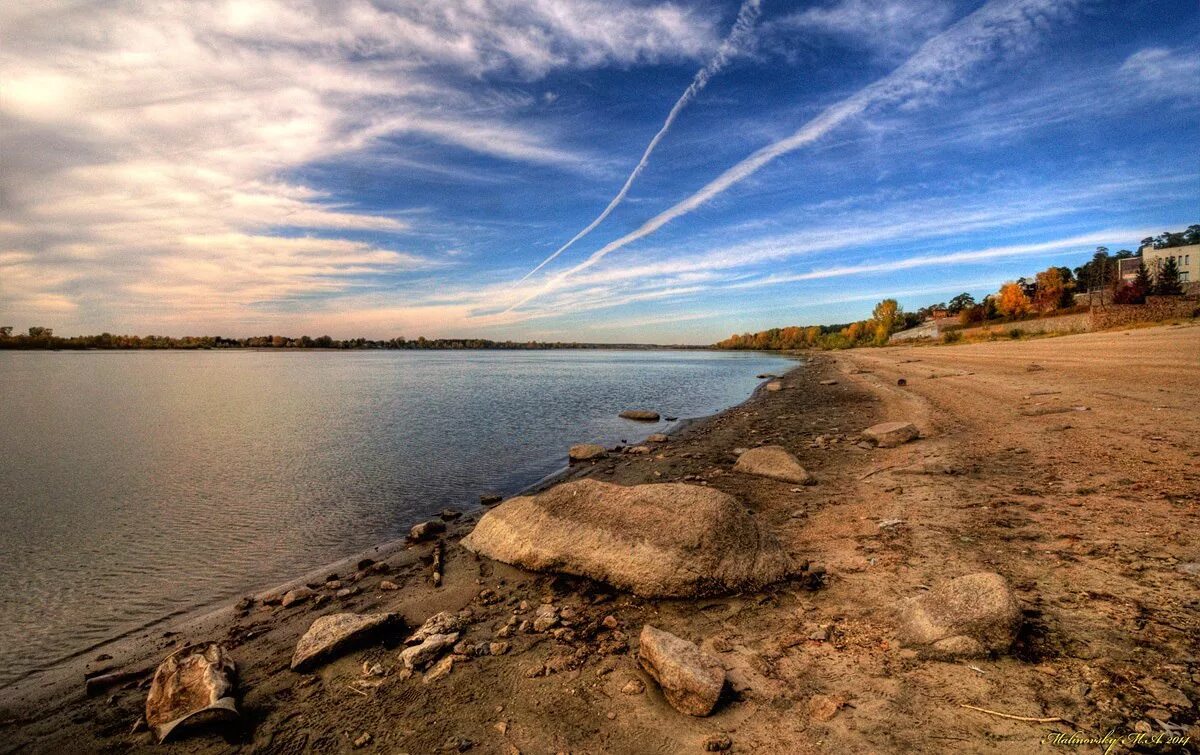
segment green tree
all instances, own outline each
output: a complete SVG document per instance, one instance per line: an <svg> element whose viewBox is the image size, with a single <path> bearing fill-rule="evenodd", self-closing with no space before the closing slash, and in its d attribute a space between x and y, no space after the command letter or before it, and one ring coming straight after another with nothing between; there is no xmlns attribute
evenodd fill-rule
<svg viewBox="0 0 1200 755"><path fill-rule="evenodd" d="M1153 291L1153 282L1149 270L1143 262L1139 264L1137 273L1133 284L1136 290L1136 295L1137 303L1143 303L1146 295Z"/></svg>
<svg viewBox="0 0 1200 755"><path fill-rule="evenodd" d="M1156 294L1166 296L1183 294L1178 266L1174 257L1167 257L1158 272L1155 289Z"/></svg>
<svg viewBox="0 0 1200 755"><path fill-rule="evenodd" d="M947 308L949 314L954 315L958 314L964 310L975 306L976 302L972 296L968 293L964 292L951 299Z"/></svg>
<svg viewBox="0 0 1200 755"><path fill-rule="evenodd" d="M0 326L0 338L8 338L12 336L13 326Z"/></svg>

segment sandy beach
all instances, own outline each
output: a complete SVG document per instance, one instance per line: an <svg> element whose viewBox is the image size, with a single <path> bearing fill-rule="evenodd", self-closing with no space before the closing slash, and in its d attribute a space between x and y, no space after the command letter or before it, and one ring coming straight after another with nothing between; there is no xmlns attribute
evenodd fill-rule
<svg viewBox="0 0 1200 755"><path fill-rule="evenodd" d="M448 522L442 585L430 581L433 542L385 547L296 581L313 585L318 597L285 608L254 599L99 650L58 675L0 693L0 751L87 752L692 753L730 745L733 752L1063 752L1051 734L1188 736L1199 741L1200 657L1200 325L1177 325L1034 340L814 353L783 379L783 391L760 391L745 404L686 427L647 453L616 453L574 466L565 479L591 477L624 485L674 481L710 486L739 498L760 524L824 578L779 582L757 593L689 600L645 600L581 578L527 572L473 555L456 544L474 527L479 511ZM997 571L1013 586L1024 622L1010 654L967 662L926 661L897 641L897 614L902 603L942 581L980 571ZM150 674L164 655L188 642L221 641L238 665L241 720L200 728L162 746L134 725L143 711ZM697 643L725 666L727 686L711 717L688 717L673 709L637 662L638 634L647 622ZM441 679L406 673L397 655L406 634L438 611L469 612L468 642L508 644L504 653L463 658ZM295 642L321 614L396 611L408 625L302 674L288 669ZM817 480L804 486L732 472L736 449L768 444L786 446ZM891 420L914 422L922 437L895 448L873 448L858 436L865 427ZM558 632L504 631L548 602L568 618ZM85 695L83 673L134 672L111 686ZM1046 723L993 714L1062 720Z"/></svg>

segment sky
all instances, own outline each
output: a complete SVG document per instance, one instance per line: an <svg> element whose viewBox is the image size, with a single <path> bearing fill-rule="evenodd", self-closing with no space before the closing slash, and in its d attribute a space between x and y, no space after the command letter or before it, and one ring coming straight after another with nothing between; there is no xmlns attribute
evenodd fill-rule
<svg viewBox="0 0 1200 755"><path fill-rule="evenodd" d="M895 297L908 310L967 291L978 297L1051 265L1081 265L1098 246L1135 249L1143 237L1200 222L1200 13L1196 0L702 0L664 3L641 0L160 0L39 0L0 4L0 325L49 326L62 335L89 333L474 337L605 342L709 343L739 331L863 319L880 298Z"/></svg>

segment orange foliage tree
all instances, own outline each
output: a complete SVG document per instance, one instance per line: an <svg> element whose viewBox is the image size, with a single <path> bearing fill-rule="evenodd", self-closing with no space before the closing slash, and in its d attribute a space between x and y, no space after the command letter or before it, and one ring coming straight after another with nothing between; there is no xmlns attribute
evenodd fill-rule
<svg viewBox="0 0 1200 755"><path fill-rule="evenodd" d="M997 304L997 309L1003 316L1010 317L1018 316L1028 313L1031 308L1031 302L1019 284L1014 282L1010 282L1003 285L1000 289Z"/></svg>

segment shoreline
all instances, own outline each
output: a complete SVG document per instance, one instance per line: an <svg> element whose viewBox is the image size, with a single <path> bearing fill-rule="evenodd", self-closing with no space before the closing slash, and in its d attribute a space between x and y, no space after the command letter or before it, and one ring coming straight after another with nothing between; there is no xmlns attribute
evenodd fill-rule
<svg viewBox="0 0 1200 755"><path fill-rule="evenodd" d="M642 599L581 578L528 572L472 555L457 545L479 512L447 525L443 582L429 580L430 543L405 549L340 578L360 591L340 599L318 584L323 600L284 608L256 604L185 636L156 638L143 649L153 663L184 642L221 640L239 664L242 719L198 730L174 744L160 745L130 728L145 701L145 681L137 678L89 699L77 685L72 697L1 714L0 738L13 748L37 752L432 752L452 749L486 753L701 751L712 736L731 739L734 752L942 752L947 741L966 751L1026 752L1040 748L1048 732L1160 732L1199 738L1200 665L1192 640L1200 631L1200 454L1194 398L1200 386L1200 327L1192 325L925 349L896 347L816 355L784 377L782 392L757 391L746 402L688 426L649 454L613 454L571 472L623 485L671 481L710 486L736 497L787 549L825 568L822 588L786 580L755 593L673 600ZM905 601L952 577L994 570L1010 583L1022 611L1022 628L1009 652L966 662L926 661L904 645L897 633L897 613ZM287 670L295 642L317 616L340 612L397 612L411 630L441 610L470 615L467 643L504 638L504 653L460 659L442 676L406 673L395 653L405 632L350 651L305 674ZM698 643L725 667L726 689L712 716L696 719L673 710L636 659L638 632L648 623ZM732 472L735 448L772 444L788 447L816 479L816 485L798 486ZM572 630L563 634L502 629L546 602L573 611ZM896 448L870 448L858 438L862 428L891 419L915 422L921 438ZM1065 721L1050 725L993 717L977 709Z"/></svg>
<svg viewBox="0 0 1200 755"><path fill-rule="evenodd" d="M164 631L176 634L196 634L227 621L234 616L238 599L232 595L210 603L172 612L124 632L63 656L47 666L30 670L8 683L0 686L0 714L11 701L25 704L41 705L49 698L69 695L92 670L93 663L83 659L94 654L126 658L123 666L142 666L150 659L131 654L130 646L147 637L147 633ZM365 558L384 559L400 556L411 545L406 537L400 537L373 545L341 558L307 569L299 575L262 586L253 586L235 593L259 601L264 595L279 594L314 581L326 574L345 571ZM738 409L760 394L769 379L763 379L743 401L708 415L677 419L665 428L643 433L627 445L638 445L655 432L675 436L692 427ZM574 478L580 467L569 462L534 482L509 493L497 489L504 499L534 494ZM475 521L492 506L477 504L462 509L458 524ZM772 357L792 359L796 362L784 374L804 367L804 357L771 353ZM147 349L95 349L101 352L135 352ZM284 351L283 349L247 348L230 351ZM325 349L291 349L288 351L325 351ZM413 525L438 516L433 513L424 520L413 521ZM190 351L186 349L158 349L157 351Z"/></svg>

